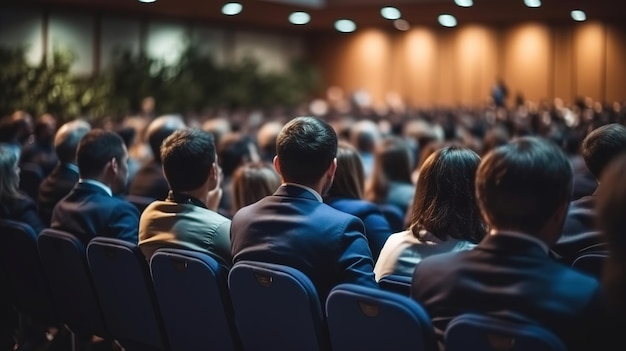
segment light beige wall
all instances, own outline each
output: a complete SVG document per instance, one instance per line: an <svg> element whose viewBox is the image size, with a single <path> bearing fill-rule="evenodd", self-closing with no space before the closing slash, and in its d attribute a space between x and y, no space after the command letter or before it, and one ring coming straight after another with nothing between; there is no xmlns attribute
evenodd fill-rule
<svg viewBox="0 0 626 351"><path fill-rule="evenodd" d="M610 101L626 99L626 26L593 22L552 25L541 23L526 23L500 27L471 24L452 29L434 28L417 26L406 32L390 32L372 29L350 35L330 35L312 40L313 57L324 73L326 85L340 86L348 93L360 88L369 91L376 102L383 102L388 92L398 93L409 103L418 107L469 105L481 105L488 99L491 88L500 76L510 88L509 104L518 92L528 100L537 102L558 97L570 104L578 96Z"/></svg>

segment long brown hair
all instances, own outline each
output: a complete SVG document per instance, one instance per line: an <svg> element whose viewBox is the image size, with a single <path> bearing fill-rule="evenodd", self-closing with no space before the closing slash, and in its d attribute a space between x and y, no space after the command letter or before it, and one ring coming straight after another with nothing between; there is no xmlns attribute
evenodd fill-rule
<svg viewBox="0 0 626 351"><path fill-rule="evenodd" d="M337 168L333 183L327 194L330 197L339 197L357 199L362 199L365 179L362 161L356 149L350 143L343 141L339 141L337 155Z"/></svg>
<svg viewBox="0 0 626 351"><path fill-rule="evenodd" d="M365 195L366 199L375 203L382 203L386 201L390 183L393 182L412 183L411 178L413 163L410 146L403 138L395 136L388 136L379 143L376 148L375 153L374 169L366 188Z"/></svg>
<svg viewBox="0 0 626 351"><path fill-rule="evenodd" d="M271 164L266 162L254 162L244 164L236 169L233 175L232 186L232 195L233 213L243 207L253 203L261 199L266 196L273 194L281 184L280 177Z"/></svg>

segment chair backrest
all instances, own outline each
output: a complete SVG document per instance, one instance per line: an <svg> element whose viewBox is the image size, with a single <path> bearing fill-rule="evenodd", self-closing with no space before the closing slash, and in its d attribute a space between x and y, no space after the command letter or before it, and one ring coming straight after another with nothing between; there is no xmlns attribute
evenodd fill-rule
<svg viewBox="0 0 626 351"><path fill-rule="evenodd" d="M150 261L150 268L157 298L172 351L217 350L236 350L241 349L234 323L233 314L227 283L227 270L208 254L181 249L164 248L156 250Z"/></svg>
<svg viewBox="0 0 626 351"><path fill-rule="evenodd" d="M38 196L39 187L41 183L45 177L42 167L35 163L27 162L20 165L20 177L19 188L23 191L30 197L36 200Z"/></svg>
<svg viewBox="0 0 626 351"><path fill-rule="evenodd" d="M27 315L35 316L49 322L57 322L58 320L53 301L52 294L41 263L37 247L37 236L33 229L27 224L9 220L0 220L0 259L5 270L8 282L11 288L10 294L12 303L18 311Z"/></svg>
<svg viewBox="0 0 626 351"><path fill-rule="evenodd" d="M109 335L105 326L104 319L95 288L93 284L83 243L72 234L48 228L43 230L37 238L39 254L43 264L45 273L49 281L55 303L58 309L60 319L73 331L107 338Z"/></svg>
<svg viewBox="0 0 626 351"><path fill-rule="evenodd" d="M601 278L605 262L608 258L608 251L598 251L596 252L591 252L583 254L577 257L572 264L572 268L583 272L593 276L599 279Z"/></svg>
<svg viewBox="0 0 626 351"><path fill-rule="evenodd" d="M378 282L381 289L398 293L408 297L410 296L411 290L412 277L408 276L396 275L388 275L381 278Z"/></svg>
<svg viewBox="0 0 626 351"><path fill-rule="evenodd" d="M391 232L393 233L401 231L405 229L405 215L400 207L392 204L377 204L390 226Z"/></svg>
<svg viewBox="0 0 626 351"><path fill-rule="evenodd" d="M419 303L407 297L392 292L351 284L341 284L332 289L326 304L326 313L330 338L333 351L363 350L426 350L430 351L435 349L435 342L433 326L429 317Z"/></svg>
<svg viewBox="0 0 626 351"><path fill-rule="evenodd" d="M119 239L106 237L94 237L87 247L87 258L106 324L111 335L126 348L132 349L136 347L139 349L148 348L159 350L168 350L167 341L150 274L148 263L137 245ZM132 344L134 347L125 347Z"/></svg>
<svg viewBox="0 0 626 351"><path fill-rule="evenodd" d="M301 272L291 267L268 263L245 261L239 261L231 269L228 279L228 283L235 315L236 323L245 351L264 350L270 350L279 351L284 350L317 351L327 349L327 333L317 292L309 278Z"/></svg>
<svg viewBox="0 0 626 351"><path fill-rule="evenodd" d="M449 324L445 332L444 340L446 351L465 351L469 347L476 351L563 351L567 350L564 344L555 334L543 327L527 321L507 319L501 317L471 313L456 316Z"/></svg>

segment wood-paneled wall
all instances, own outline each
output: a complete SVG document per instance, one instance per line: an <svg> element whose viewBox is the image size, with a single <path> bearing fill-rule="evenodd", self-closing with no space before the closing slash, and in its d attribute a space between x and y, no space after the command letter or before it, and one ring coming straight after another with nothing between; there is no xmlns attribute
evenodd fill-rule
<svg viewBox="0 0 626 351"><path fill-rule="evenodd" d="M310 38L311 55L323 72L325 85L341 87L347 94L361 89L369 92L375 103L383 103L388 93L400 94L408 104L421 107L444 106L477 106L486 102L497 79L502 78L510 90L509 103L519 94L534 102L559 97L569 104L577 97L589 97L597 101L621 101L626 99L626 25L595 22L566 24L525 23L499 27L472 24L451 29L422 27L416 26L406 32L390 32L374 29L365 29L346 35L329 34Z"/></svg>

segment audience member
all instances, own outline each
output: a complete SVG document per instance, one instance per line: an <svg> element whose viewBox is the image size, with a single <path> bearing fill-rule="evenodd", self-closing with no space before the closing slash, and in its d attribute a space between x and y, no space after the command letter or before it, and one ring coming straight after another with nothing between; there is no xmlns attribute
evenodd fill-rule
<svg viewBox="0 0 626 351"><path fill-rule="evenodd" d="M51 114L44 114L37 119L34 126L34 142L27 145L23 148L22 154L20 160L20 164L30 163L38 165L45 177L50 173L57 163L58 159L54 147L54 140L56 129L56 120Z"/></svg>
<svg viewBox="0 0 626 351"><path fill-rule="evenodd" d="M17 156L12 148L6 145L0 145L0 219L5 219L12 220L28 224L38 233L45 228L38 215L35 202L29 197L19 190L19 169Z"/></svg>
<svg viewBox="0 0 626 351"><path fill-rule="evenodd" d="M19 161L21 157L22 148L32 141L33 127L33 121L31 115L24 111L17 111L9 116L3 117L0 121L0 144L5 144L9 146L17 156Z"/></svg>
<svg viewBox="0 0 626 351"><path fill-rule="evenodd" d="M177 130L185 128L186 126L182 118L177 115L166 115L154 119L149 125L146 133L146 137L150 147L153 156L152 160L149 161L139 169L130 183L128 194L163 200L168 196L169 188L168 183L163 174L160 152L160 148L162 143L166 138Z"/></svg>
<svg viewBox="0 0 626 351"><path fill-rule="evenodd" d="M316 288L322 304L332 288L339 283L353 283L366 286L377 287L373 272L373 262L365 235L363 223L358 218L335 209L323 203L322 197L332 184L336 168L337 135L329 124L312 117L298 117L287 123L278 136L274 165L282 180L283 184L274 194L239 210L233 218L231 229L232 251L234 263L243 260L262 261L290 266L302 272L309 277Z"/></svg>
<svg viewBox="0 0 626 351"><path fill-rule="evenodd" d="M221 175L217 161L216 148L211 134L196 128L178 130L165 139L161 147L161 159L165 176L169 184L170 190L167 198L163 201L158 200L150 204L141 215L139 227L139 245L148 261L156 249L163 247L178 247L208 253L224 266L230 267L232 263L230 248L230 220L215 212L219 200L211 198L222 194L212 191L220 187L220 179Z"/></svg>
<svg viewBox="0 0 626 351"><path fill-rule="evenodd" d="M377 125L372 120L360 120L352 125L349 130L349 141L356 149L362 161L365 176L366 180L370 178L374 169L374 155L376 147L381 138L381 133Z"/></svg>
<svg viewBox="0 0 626 351"><path fill-rule="evenodd" d="M584 248L604 241L598 229L595 224L596 220L595 201L596 197L595 193L571 202L560 239L552 249L566 262L570 263L576 258L578 251ZM583 141L581 152L587 166L596 180L600 179L604 169L614 157L626 151L626 127L619 124L608 124L597 128L590 132ZM597 189L603 188L601 182Z"/></svg>
<svg viewBox="0 0 626 351"><path fill-rule="evenodd" d="M262 161L273 162L273 159L276 154L276 143L277 137L283 127L282 123L278 121L267 121L260 127L256 134L256 139L259 150L260 156Z"/></svg>
<svg viewBox="0 0 626 351"><path fill-rule="evenodd" d="M238 210L274 193L281 186L281 180L280 176L276 171L271 163L263 162L251 162L240 166L234 173L232 181L232 214L236 213Z"/></svg>
<svg viewBox="0 0 626 351"><path fill-rule="evenodd" d="M572 190L572 171L570 163L558 146L551 142L537 137L522 137L492 151L483 158L476 175L476 194L481 212L491 231L476 247L471 250L433 255L422 260L414 271L411 296L424 305L431 318L441 346L445 329L452 318L464 312L495 314L503 317L521 316L545 327L563 340L569 350L591 350L604 337L606 312L600 284L597 280L553 260L548 253L550 248L559 238Z"/></svg>
<svg viewBox="0 0 626 351"><path fill-rule="evenodd" d="M58 162L56 166L52 171L41 183L39 189L37 202L39 214L45 225L49 226L54 206L65 196L68 194L79 180L79 172L76 159L76 152L80 141L91 129L90 124L83 120L75 120L64 124L58 129L54 139L54 148L58 158Z"/></svg>
<svg viewBox="0 0 626 351"><path fill-rule="evenodd" d="M482 219L475 197L474 183L476 171L480 162L480 157L472 150L463 146L448 146L436 151L427 158L420 171L410 216L410 224L407 230L391 235L384 245L380 256L374 267L377 281L389 274L411 276L417 264L424 258L432 255L447 252L472 249L486 235L486 227Z"/></svg>
<svg viewBox="0 0 626 351"><path fill-rule="evenodd" d="M346 213L351 214L361 219L365 226L365 234L375 263L385 242L391 233L391 229L387 220L384 216L379 207L369 201L363 199L365 178L363 167L359 153L350 143L343 141L339 141L337 153L337 169L333 183L325 197L325 202L336 209Z"/></svg>
<svg viewBox="0 0 626 351"><path fill-rule="evenodd" d="M82 138L77 149L77 162L79 170L79 180L69 194L65 197L54 207L51 222L51 228L65 231L74 235L86 246L93 237L100 236L118 238L133 243L138 243L138 232L139 212L132 204L113 195L123 193L127 180L127 169L128 153L122 139L116 133L99 129L93 129Z"/></svg>

